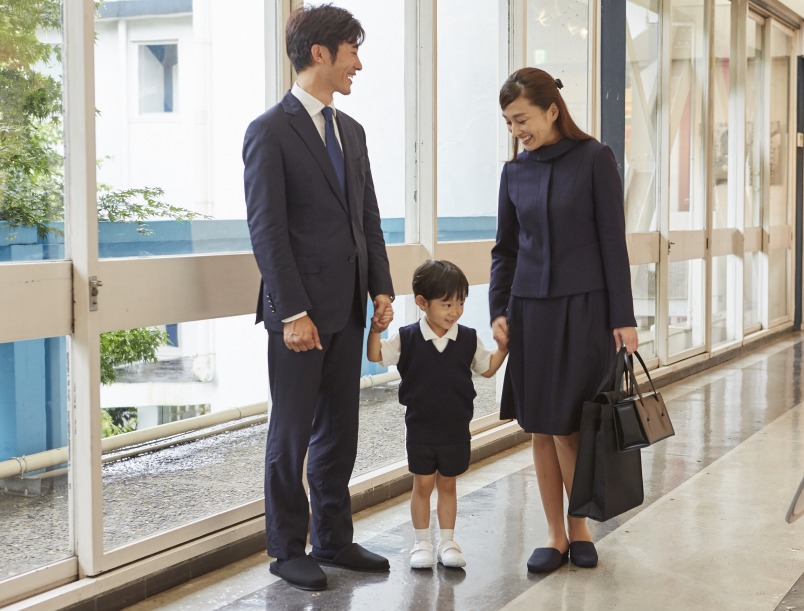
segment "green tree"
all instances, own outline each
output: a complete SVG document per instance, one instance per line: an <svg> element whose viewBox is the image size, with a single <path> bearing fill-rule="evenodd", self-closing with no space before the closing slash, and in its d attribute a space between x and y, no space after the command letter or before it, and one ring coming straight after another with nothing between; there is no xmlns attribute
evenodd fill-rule
<svg viewBox="0 0 804 611"><path fill-rule="evenodd" d="M60 49L38 40L37 34L40 29L60 29L60 3L56 0L0 0L0 220L5 220L12 226L34 226L43 238L48 224L63 216L63 159L58 146L61 140L62 92L60 82L46 73L46 68L60 62Z"/></svg>
<svg viewBox="0 0 804 611"><path fill-rule="evenodd" d="M116 371L120 367L140 362L157 362L156 354L158 349L169 342L166 332L157 328L136 328L138 329L122 330L103 333L100 338L101 368L101 383L107 385L114 383L117 375Z"/></svg>

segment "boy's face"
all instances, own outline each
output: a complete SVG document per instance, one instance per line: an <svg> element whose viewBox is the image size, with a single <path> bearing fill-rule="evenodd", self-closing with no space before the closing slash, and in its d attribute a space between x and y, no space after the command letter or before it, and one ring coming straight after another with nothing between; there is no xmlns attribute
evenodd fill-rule
<svg viewBox="0 0 804 611"><path fill-rule="evenodd" d="M415 299L416 303L425 314L426 319L430 327L438 337L443 337L449 329L455 325L462 316L464 308L464 298L456 296L448 298L443 298L428 300L418 294Z"/></svg>

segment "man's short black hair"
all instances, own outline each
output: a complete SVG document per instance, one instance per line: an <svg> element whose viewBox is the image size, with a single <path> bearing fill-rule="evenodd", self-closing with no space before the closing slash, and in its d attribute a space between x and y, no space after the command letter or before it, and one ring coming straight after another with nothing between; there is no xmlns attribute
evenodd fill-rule
<svg viewBox="0 0 804 611"><path fill-rule="evenodd" d="M292 12L286 24L286 51L296 72L301 72L312 64L311 49L313 45L318 44L328 48L334 62L340 45L344 42L360 46L365 38L365 33L359 21L348 10L327 4L314 7L304 6Z"/></svg>
<svg viewBox="0 0 804 611"><path fill-rule="evenodd" d="M460 268L451 262L443 260L427 260L416 269L413 276L412 287L414 296L422 296L425 300L457 298L459 300L465 300L468 295L469 287L468 280Z"/></svg>

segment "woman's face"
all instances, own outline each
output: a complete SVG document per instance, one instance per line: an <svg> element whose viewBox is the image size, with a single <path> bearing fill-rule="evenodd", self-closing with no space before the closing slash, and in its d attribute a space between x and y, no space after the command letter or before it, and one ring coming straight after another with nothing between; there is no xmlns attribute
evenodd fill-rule
<svg viewBox="0 0 804 611"><path fill-rule="evenodd" d="M561 136L555 124L558 114L558 110L555 104L551 104L549 108L545 110L532 104L525 96L520 96L504 109L502 113L509 130L521 143L525 150L532 151L544 146L557 142Z"/></svg>

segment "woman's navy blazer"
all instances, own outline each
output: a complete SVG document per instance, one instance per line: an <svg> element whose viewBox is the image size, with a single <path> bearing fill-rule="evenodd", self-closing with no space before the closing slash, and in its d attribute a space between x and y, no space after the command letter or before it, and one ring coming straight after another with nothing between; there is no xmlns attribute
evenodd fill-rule
<svg viewBox="0 0 804 611"><path fill-rule="evenodd" d="M611 329L637 325L634 317L629 263L626 244L622 186L613 153L610 148L595 140L561 140L557 143L521 153L516 160L504 164L500 183L497 238L493 249L490 286L490 312L492 320L506 313L511 295L526 298L549 298L607 289Z"/></svg>

